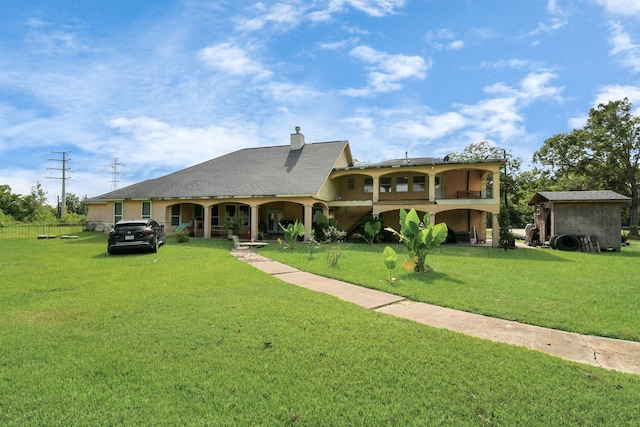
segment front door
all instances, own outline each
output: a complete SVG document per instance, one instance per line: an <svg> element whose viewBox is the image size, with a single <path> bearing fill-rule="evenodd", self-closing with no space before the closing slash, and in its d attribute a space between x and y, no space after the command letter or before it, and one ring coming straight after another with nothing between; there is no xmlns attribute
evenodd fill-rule
<svg viewBox="0 0 640 427"><path fill-rule="evenodd" d="M267 212L267 234L281 234L282 232L281 228L280 228L279 224L282 220L284 215L283 211L277 210L271 210Z"/></svg>

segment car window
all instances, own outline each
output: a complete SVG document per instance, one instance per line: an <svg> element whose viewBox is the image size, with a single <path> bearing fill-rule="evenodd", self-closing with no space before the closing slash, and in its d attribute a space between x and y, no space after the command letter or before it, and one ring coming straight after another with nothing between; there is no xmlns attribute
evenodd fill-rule
<svg viewBox="0 0 640 427"><path fill-rule="evenodd" d="M135 231L144 228L144 224L123 224L115 226L117 227L114 228L119 231Z"/></svg>

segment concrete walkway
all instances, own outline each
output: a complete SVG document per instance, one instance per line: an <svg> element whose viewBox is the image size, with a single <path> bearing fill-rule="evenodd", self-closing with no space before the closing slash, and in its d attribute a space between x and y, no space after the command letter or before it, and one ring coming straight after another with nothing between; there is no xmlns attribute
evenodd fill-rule
<svg viewBox="0 0 640 427"><path fill-rule="evenodd" d="M522 346L547 353L564 359L608 369L640 375L640 342L636 342L584 335L539 327L455 310L408 300L403 297L307 273L261 256L253 252L231 250L233 255L261 270L286 282L312 290L332 295L346 301L380 312L408 319L438 328L442 328L493 341Z"/></svg>

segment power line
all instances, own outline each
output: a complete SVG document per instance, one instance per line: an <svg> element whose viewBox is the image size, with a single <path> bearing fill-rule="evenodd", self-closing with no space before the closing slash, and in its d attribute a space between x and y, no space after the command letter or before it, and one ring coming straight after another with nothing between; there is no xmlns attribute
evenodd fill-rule
<svg viewBox="0 0 640 427"><path fill-rule="evenodd" d="M118 169L121 164L118 157L114 157L112 162L111 165L112 170L111 175L112 176L111 183L111 190L117 190L119 186L119 175L120 173Z"/></svg>
<svg viewBox="0 0 640 427"><path fill-rule="evenodd" d="M62 177L54 177L50 176L46 178L53 179L60 179L62 182L62 196L60 205L59 210L59 216L60 218L65 211L66 213L66 181L70 178L65 174L70 168L67 167L67 163L70 159L67 158L67 155L71 152L69 151L59 152L53 151L50 153L57 154L61 154L63 159L57 159L51 158L47 159L52 162L61 162L61 168L53 168L51 167L46 169L53 170L58 170L62 172Z"/></svg>

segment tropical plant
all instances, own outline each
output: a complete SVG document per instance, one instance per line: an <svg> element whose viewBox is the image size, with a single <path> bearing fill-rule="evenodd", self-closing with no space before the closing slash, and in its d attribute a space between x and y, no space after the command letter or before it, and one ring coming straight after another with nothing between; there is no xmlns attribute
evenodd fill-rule
<svg viewBox="0 0 640 427"><path fill-rule="evenodd" d="M404 244L408 250L408 258L403 264L403 269L408 270L412 269L417 272L428 272L429 268L424 262L430 250L440 245L446 240L448 229L446 223L441 223L433 225L429 223L430 212L427 211L422 222L414 208L408 212L404 209L400 209L400 224L401 228L399 232L390 227L384 228L399 238L400 242Z"/></svg>
<svg viewBox="0 0 640 427"><path fill-rule="evenodd" d="M296 219L293 223L289 223L286 228L282 224L278 224L284 233L284 241L288 249L292 249L295 248L295 245L298 238L304 236L305 230L304 225L297 220Z"/></svg>
<svg viewBox="0 0 640 427"><path fill-rule="evenodd" d="M236 219L234 218L230 218L226 220L225 225L225 229L232 232L232 234L237 235L238 235L240 226L240 222Z"/></svg>
<svg viewBox="0 0 640 427"><path fill-rule="evenodd" d="M383 252L384 260L384 266L388 269L389 273L389 278L388 280L391 284L394 280L392 277L392 270L396 269L397 259L397 255L395 251L390 247L386 246Z"/></svg>
<svg viewBox="0 0 640 427"><path fill-rule="evenodd" d="M360 235L369 245L373 245L377 236L380 232L382 228L382 222L378 219L373 219L364 224L364 235Z"/></svg>

